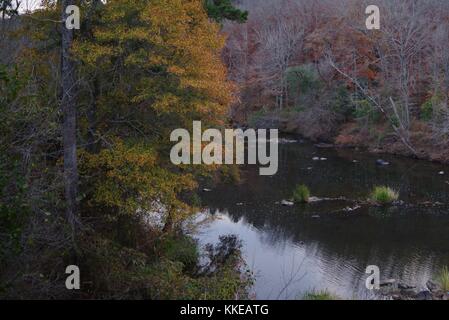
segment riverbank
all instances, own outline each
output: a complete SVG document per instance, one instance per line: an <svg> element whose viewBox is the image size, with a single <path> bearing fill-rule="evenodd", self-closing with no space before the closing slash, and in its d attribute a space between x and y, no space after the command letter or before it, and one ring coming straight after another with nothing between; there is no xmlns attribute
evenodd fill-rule
<svg viewBox="0 0 449 320"><path fill-rule="evenodd" d="M264 115L245 125L257 128L276 128L282 133L299 135L310 140L320 146L324 146L338 148L356 148L365 150L373 154L386 154L400 156L445 164L449 164L449 144L443 141L439 141L431 135L432 129L424 122L417 121L413 122L410 131L410 143L416 151L414 154L401 140L393 130L390 125L384 123L380 123L366 127L362 126L355 121L345 122L339 125L329 123L319 127L313 126L309 126L296 116L291 117L287 114L286 116L272 115Z"/></svg>
<svg viewBox="0 0 449 320"><path fill-rule="evenodd" d="M381 294L386 297L392 300L445 300L445 301L449 300L449 292L442 289L440 285L436 282L429 280L423 288L419 289L415 286L402 283L396 283L395 279L390 279L392 280L381 284Z"/></svg>

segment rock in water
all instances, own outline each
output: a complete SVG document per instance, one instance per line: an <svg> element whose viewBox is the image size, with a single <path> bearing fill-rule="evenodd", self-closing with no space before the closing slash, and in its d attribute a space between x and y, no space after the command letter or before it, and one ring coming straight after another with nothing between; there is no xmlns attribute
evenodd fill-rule
<svg viewBox="0 0 449 320"><path fill-rule="evenodd" d="M281 203L282 206L293 206L294 204L294 202L286 200L282 200Z"/></svg>
<svg viewBox="0 0 449 320"><path fill-rule="evenodd" d="M430 291L422 291L416 295L415 299L418 300L433 300L432 293L431 295Z"/></svg>
<svg viewBox="0 0 449 320"><path fill-rule="evenodd" d="M438 284L432 281L433 280L428 280L430 281L427 281L426 285L430 292L431 290L431 292L438 291L440 289Z"/></svg>
<svg viewBox="0 0 449 320"><path fill-rule="evenodd" d="M398 286L399 289L404 290L409 290L414 289L417 287L415 286L411 286L407 284L405 284L399 283Z"/></svg>
<svg viewBox="0 0 449 320"><path fill-rule="evenodd" d="M390 163L382 159L378 159L377 161L376 159L376 164L382 166L386 166L390 164Z"/></svg>

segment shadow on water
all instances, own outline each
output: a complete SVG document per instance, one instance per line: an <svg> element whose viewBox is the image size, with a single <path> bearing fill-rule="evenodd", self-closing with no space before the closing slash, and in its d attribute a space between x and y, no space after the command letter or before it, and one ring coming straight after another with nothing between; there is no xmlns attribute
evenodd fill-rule
<svg viewBox="0 0 449 320"><path fill-rule="evenodd" d="M365 289L365 268L369 265L376 265L380 267L382 279L395 278L402 282L420 287L445 265L449 265L449 211L447 206L429 207L406 206L385 208L365 207L352 212L340 211L349 205L343 201L325 202L287 207L279 205L280 200L290 198L294 187L299 183L308 185L314 197L341 197L365 200L375 185L387 185L400 191L400 199L407 204L434 202L449 203L449 167L428 162L389 156L382 156L392 165L381 167L376 164L377 156L351 150L321 149L309 143L280 144L279 172L273 177L258 176L258 167L248 167L244 169L244 183L237 185L219 185L211 192L203 194L203 202L208 208L208 212L218 218L202 230L199 237L202 242L215 241L220 234L235 233L244 241L244 254L249 265L256 272L257 278L254 290L258 299L291 299L300 297L308 290L328 290L344 298L373 298L373 293ZM313 157L325 157L327 161L312 161ZM439 175L445 169L448 175Z"/></svg>

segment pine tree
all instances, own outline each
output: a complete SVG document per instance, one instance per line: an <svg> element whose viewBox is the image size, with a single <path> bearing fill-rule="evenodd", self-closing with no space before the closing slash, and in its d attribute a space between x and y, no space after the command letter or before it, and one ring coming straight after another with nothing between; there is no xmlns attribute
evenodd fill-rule
<svg viewBox="0 0 449 320"><path fill-rule="evenodd" d="M232 0L205 0L205 6L207 10L209 17L210 17L218 22L222 22L224 20L228 20L235 21L241 23L245 22L248 16L248 12L235 8L231 1Z"/></svg>

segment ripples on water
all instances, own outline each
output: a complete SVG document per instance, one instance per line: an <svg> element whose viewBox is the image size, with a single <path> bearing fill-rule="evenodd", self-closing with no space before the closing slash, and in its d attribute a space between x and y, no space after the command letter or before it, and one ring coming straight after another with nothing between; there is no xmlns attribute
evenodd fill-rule
<svg viewBox="0 0 449 320"><path fill-rule="evenodd" d="M449 265L449 209L445 206L430 208L364 208L351 213L336 212L349 205L341 201L284 207L277 204L280 200L290 198L296 184L306 184L312 190L312 195L320 197L344 197L352 199L366 199L375 185L387 185L400 191L400 199L407 203L414 204L427 201L449 204L449 167L423 161L387 156L381 157L390 162L391 166L381 167L376 165L377 156L349 150L319 149L308 143L280 145L279 173L273 177L258 176L258 167L248 167L244 169L244 180L241 185L218 185L212 192L203 194L203 202L208 208L207 213L219 218L202 229L198 237L201 242L215 242L220 234L237 234L244 241L244 253L248 264L257 275L254 290L258 299L290 299L301 298L306 291L325 289L344 298L370 299L375 297L365 287L365 268L369 265L379 265L382 279L394 278L408 284L420 287L445 265ZM315 156L326 157L328 161L312 161ZM446 171L446 175L439 175L439 171Z"/></svg>

